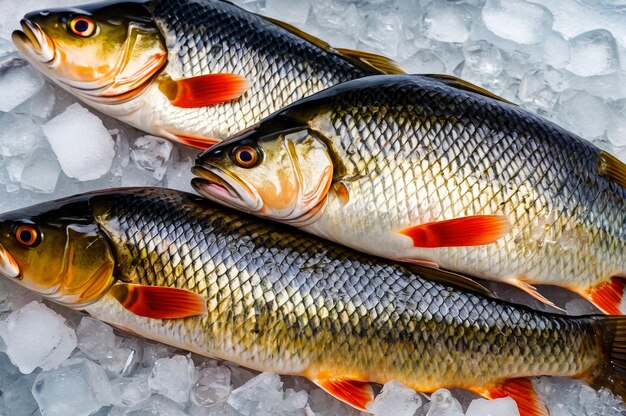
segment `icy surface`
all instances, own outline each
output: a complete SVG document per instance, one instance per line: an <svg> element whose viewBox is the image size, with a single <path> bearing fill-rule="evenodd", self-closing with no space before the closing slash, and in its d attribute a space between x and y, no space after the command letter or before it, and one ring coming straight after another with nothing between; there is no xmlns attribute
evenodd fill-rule
<svg viewBox="0 0 626 416"><path fill-rule="evenodd" d="M466 416L500 416L502 415L519 416L519 413L517 405L513 399L508 397L493 400L477 399L472 401L466 411Z"/></svg>
<svg viewBox="0 0 626 416"><path fill-rule="evenodd" d="M410 73L445 73L461 76L561 125L626 161L626 2L622 0L419 0L238 0L243 7L287 21L337 47L356 48L384 54L399 61ZM54 405L72 415L93 410L97 415L230 416L257 414L328 416L362 414L300 378L257 373L238 366L195 356L192 363L185 352L112 331L111 327L57 306L39 304L40 298L10 282L0 280L0 351L0 366L0 415L54 414L55 409L42 401L55 390L42 390L41 409L31 391L36 379L48 380L66 370L73 389L86 392L83 398L61 392ZM41 8L82 4L85 0L0 0L3 14L0 18L0 212L76 193L120 186L166 186L189 191L190 169L197 151L168 143L76 103L76 99L52 85L17 56L9 38L24 13ZM429 399L389 382L370 409L377 414L409 414L415 406L417 416L480 414L516 414L506 399L490 403L456 390L438 390ZM623 404L606 390L595 391L579 380L540 378L535 381L553 416L617 415L624 411ZM586 301L568 292L540 289L570 314L594 313L595 309ZM543 310L551 310L505 286L492 285L498 295ZM18 325L6 333L10 320L24 321L30 325ZM59 350L54 337L64 333ZM100 380L96 386L89 383L92 376Z"/></svg>
<svg viewBox="0 0 626 416"><path fill-rule="evenodd" d="M392 380L384 385L380 394L376 397L375 401L367 406L367 410L377 416L391 415L400 416L413 416L417 410L421 405L422 401L419 395L413 390L406 387L402 384Z"/></svg>
<svg viewBox="0 0 626 416"><path fill-rule="evenodd" d="M9 315L4 321L0 322L0 337L6 346L6 352L12 362L25 374L31 373L35 368L49 369L58 365L67 359L76 346L76 337L74 329L70 328L64 318L38 302L31 302Z"/></svg>

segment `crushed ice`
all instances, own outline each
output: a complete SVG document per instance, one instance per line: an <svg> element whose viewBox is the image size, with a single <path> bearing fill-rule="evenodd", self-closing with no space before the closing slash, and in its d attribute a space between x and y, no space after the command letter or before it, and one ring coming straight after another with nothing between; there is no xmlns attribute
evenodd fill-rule
<svg viewBox="0 0 626 416"><path fill-rule="evenodd" d="M571 0L440 0L238 0L245 8L291 22L338 47L362 49L389 55L413 73L451 73L478 84L556 122L626 160L626 3L622 0L587 1ZM258 374L230 363L221 363L113 331L108 325L54 305L40 303L41 298L2 279L0 286L0 409L2 415L189 415L359 415L355 410L334 399L304 379L266 373ZM195 152L141 132L79 104L73 97L44 81L43 77L18 57L8 37L24 13L49 6L64 7L86 2L82 0L4 0L0 33L0 212L71 194L96 189L137 185L165 186L190 191L189 174ZM449 415L518 415L516 405L511 399L484 400L465 392L440 389L429 396L418 394L394 381L387 383L368 409L376 415L438 416ZM578 380L539 377L534 383L553 415L617 415L624 411L624 404L603 388L597 392ZM587 302L567 294L556 296L571 315L592 312ZM501 288L498 295L540 306Z"/></svg>

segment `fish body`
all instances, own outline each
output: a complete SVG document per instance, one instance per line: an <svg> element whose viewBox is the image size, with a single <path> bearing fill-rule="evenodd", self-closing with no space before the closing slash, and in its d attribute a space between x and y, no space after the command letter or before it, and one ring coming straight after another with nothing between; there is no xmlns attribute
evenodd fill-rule
<svg viewBox="0 0 626 416"><path fill-rule="evenodd" d="M114 2L29 13L22 22L23 30L13 33L13 40L25 57L53 81L94 108L143 130L194 146L203 148L252 125L276 110L303 97L344 81L383 72L365 61L376 56L353 51L335 50L324 42L287 25L244 10L229 2L217 0L153 0L142 2Z"/></svg>
<svg viewBox="0 0 626 416"><path fill-rule="evenodd" d="M70 307L83 309L96 318L140 335L208 356L230 360L257 370L306 376L342 400L362 409L373 398L368 382L399 381L418 391L429 392L441 387L463 387L488 397L497 397L498 391L520 396L519 390L506 387L510 380L539 375L586 377L596 386L605 386L624 395L625 318L596 316L574 317L543 313L481 295L479 290L465 291L442 281L427 280L435 271L427 268L413 269L344 248L290 228L260 221L183 192L158 189L128 189L87 194L0 215L0 273L49 298ZM157 300L183 293L203 299L204 309L176 319L158 319L138 314L145 299ZM137 290L132 300L119 295L125 289ZM518 402L533 402L532 388ZM177 301L165 307L188 308Z"/></svg>
<svg viewBox="0 0 626 416"><path fill-rule="evenodd" d="M581 293L605 311L619 313L623 283L611 278L626 273L626 167L612 156L554 124L509 103L459 88L458 81L427 76L393 75L346 82L287 107L260 123L256 128L237 135L197 157L195 188L204 196L237 209L286 223L361 251L396 260L427 264L482 278L511 283L533 293L532 284L558 285ZM599 289L618 294L609 304L604 304ZM239 154L255 156L254 164L242 165Z"/></svg>

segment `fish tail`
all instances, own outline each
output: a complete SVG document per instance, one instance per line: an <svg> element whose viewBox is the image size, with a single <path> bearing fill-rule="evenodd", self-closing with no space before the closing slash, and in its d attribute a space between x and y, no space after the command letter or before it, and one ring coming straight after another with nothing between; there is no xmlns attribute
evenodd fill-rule
<svg viewBox="0 0 626 416"><path fill-rule="evenodd" d="M587 378L590 384L595 388L605 387L611 391L616 395L626 398L626 317L620 316L596 317L601 329L599 335L603 344L604 360L591 370Z"/></svg>

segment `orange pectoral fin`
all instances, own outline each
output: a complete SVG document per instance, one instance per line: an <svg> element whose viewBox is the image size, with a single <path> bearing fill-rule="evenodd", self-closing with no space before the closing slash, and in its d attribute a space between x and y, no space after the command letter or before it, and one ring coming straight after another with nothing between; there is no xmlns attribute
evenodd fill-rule
<svg viewBox="0 0 626 416"><path fill-rule="evenodd" d="M117 283L111 289L111 293L120 303L124 308L139 316L158 319L175 319L207 314L207 307L205 298L193 292L184 289L156 286L150 286L121 283Z"/></svg>
<svg viewBox="0 0 626 416"><path fill-rule="evenodd" d="M177 80L173 80L168 76L162 76L159 80L159 88L166 96L170 101L172 105L182 108L196 108L220 104L240 98L248 89L248 83L246 79L240 75L227 73L218 73L186 78L182 78Z"/></svg>
<svg viewBox="0 0 626 416"><path fill-rule="evenodd" d="M489 389L480 391L475 389L476 393L488 399L495 399L505 397L511 397L517 404L521 416L550 416L544 402L534 389L531 379L527 378L519 378L517 379L511 379Z"/></svg>
<svg viewBox="0 0 626 416"><path fill-rule="evenodd" d="M624 302L624 292L626 288L626 281L619 277L612 277L611 280L595 288L586 291L581 294L605 314L612 315L622 315L626 314L626 302Z"/></svg>
<svg viewBox="0 0 626 416"><path fill-rule="evenodd" d="M329 377L324 378L320 377L310 379L321 388L334 397L361 411L366 411L366 405L370 403L374 400L374 394L370 383L339 376Z"/></svg>
<svg viewBox="0 0 626 416"><path fill-rule="evenodd" d="M411 238L415 247L433 248L442 247L469 246L474 246L490 244L496 241L508 233L512 227L506 216L498 215L479 215L427 223L415 226L407 227L397 232Z"/></svg>

